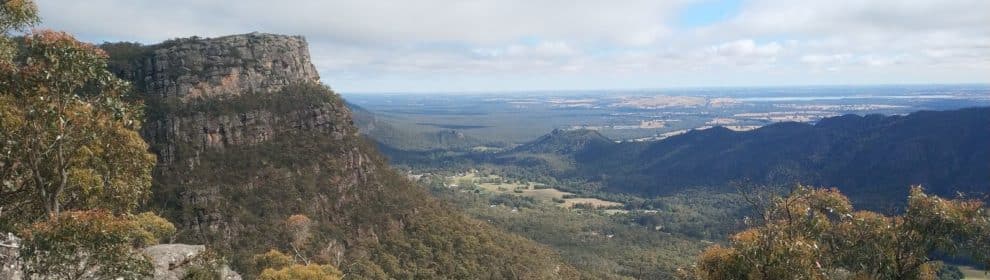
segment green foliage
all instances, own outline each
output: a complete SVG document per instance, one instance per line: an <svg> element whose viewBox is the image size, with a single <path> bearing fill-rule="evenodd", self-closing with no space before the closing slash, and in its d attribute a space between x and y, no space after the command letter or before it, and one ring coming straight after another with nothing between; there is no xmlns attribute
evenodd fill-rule
<svg viewBox="0 0 990 280"><path fill-rule="evenodd" d="M223 275L225 267L227 264L226 260L215 251L208 249L201 253L189 262L195 265L190 265L182 279L185 280L224 280Z"/></svg>
<svg viewBox="0 0 990 280"><path fill-rule="evenodd" d="M140 104L125 101L125 95L129 93L128 84L112 75L106 68L106 55L100 50L90 45L78 42L68 34L49 31L41 31L26 35L17 59L4 63L0 69L0 164L0 196L5 209L0 218L0 227L12 227L33 222L42 217L55 217L63 210L103 208L122 213L132 210L147 196L151 180L150 173L156 159L147 150L147 145L136 131L140 124L141 115Z"/></svg>
<svg viewBox="0 0 990 280"><path fill-rule="evenodd" d="M32 0L9 0L0 4L0 31L6 36L8 32L15 31L23 31L35 24L40 22L37 7Z"/></svg>
<svg viewBox="0 0 990 280"><path fill-rule="evenodd" d="M29 0L12 0L0 2L0 64L5 68L10 67L13 59L18 55L18 50L17 43L9 36L14 32L22 32L27 30L32 26L40 22L39 14L36 6L34 2Z"/></svg>
<svg viewBox="0 0 990 280"><path fill-rule="evenodd" d="M152 245L168 241L176 232L176 227L169 221L151 212L144 212L134 216L133 220L141 229L145 233L143 243L147 245Z"/></svg>
<svg viewBox="0 0 990 280"><path fill-rule="evenodd" d="M925 194L920 187L912 188L907 210L902 216L886 216L866 211L854 211L847 198L835 190L800 187L786 197L773 199L772 204L763 211L764 224L739 233L732 237L730 247L713 246L700 255L695 266L682 271L682 278L689 279L829 279L841 274L847 274L856 279L933 279L938 276L941 264L928 258L937 251L955 253L964 245L971 248L986 248L985 236L990 235L990 221L981 201L973 200L948 200Z"/></svg>
<svg viewBox="0 0 990 280"><path fill-rule="evenodd" d="M270 268L263 271L258 278L260 280L337 280L342 279L342 273L333 266L325 265L318 265L313 264L309 265L294 265L278 269L272 269Z"/></svg>
<svg viewBox="0 0 990 280"><path fill-rule="evenodd" d="M152 270L151 264L143 255L136 251L135 245L142 244L147 233L134 219L123 216L117 216L102 210L64 212L52 219L36 223L21 232L23 239L21 257L24 262L24 271L30 277L43 276L55 279L111 279L119 277L130 279L150 277Z"/></svg>
<svg viewBox="0 0 990 280"><path fill-rule="evenodd" d="M255 274L267 269L272 269L279 270L295 263L293 258L277 250L272 249L265 253L254 255L251 259L251 268Z"/></svg>

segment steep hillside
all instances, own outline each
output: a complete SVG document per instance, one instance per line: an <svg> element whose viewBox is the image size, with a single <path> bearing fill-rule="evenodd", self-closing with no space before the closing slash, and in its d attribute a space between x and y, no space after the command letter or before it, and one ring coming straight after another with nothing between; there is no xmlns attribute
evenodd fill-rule
<svg viewBox="0 0 990 280"><path fill-rule="evenodd" d="M148 207L161 212L180 227L179 241L209 244L229 256L235 267L251 273L247 263L251 255L274 248L289 252L293 236L284 222L290 215L303 214L313 220L312 235L296 255L338 266L350 278L437 279L573 278L574 270L561 262L555 253L531 241L496 230L491 226L456 213L390 169L374 147L359 136L349 111L339 96L317 82L319 78L310 62L304 38L264 34L248 34L209 39L179 39L157 45L105 44L117 73L132 79L145 94L148 112L143 134L160 160L154 174L153 199Z"/></svg>

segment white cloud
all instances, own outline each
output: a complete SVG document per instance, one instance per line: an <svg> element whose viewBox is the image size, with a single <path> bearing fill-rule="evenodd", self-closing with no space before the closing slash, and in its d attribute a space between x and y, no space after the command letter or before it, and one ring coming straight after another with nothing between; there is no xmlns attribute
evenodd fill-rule
<svg viewBox="0 0 990 280"><path fill-rule="evenodd" d="M676 85L723 85L727 76L742 84L879 82L900 82L901 76L930 77L929 82L990 82L990 60L990 0L881 0L875 1L827 0L746 0L737 14L722 22L695 29L674 26L683 6L697 0L656 1L652 0L607 1L583 0L423 0L419 1L347 0L226 1L214 0L38 0L46 26L68 31L88 40L135 40L148 43L184 36L215 36L256 31L304 35L309 39L314 62L327 82L342 90L452 90L475 86L474 90L496 89L571 88L576 85L596 87L650 87Z"/></svg>

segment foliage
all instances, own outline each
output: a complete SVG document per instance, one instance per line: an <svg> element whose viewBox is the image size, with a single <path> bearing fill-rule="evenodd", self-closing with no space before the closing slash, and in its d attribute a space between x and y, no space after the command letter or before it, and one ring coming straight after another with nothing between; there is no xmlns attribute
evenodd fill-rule
<svg viewBox="0 0 990 280"><path fill-rule="evenodd" d="M10 0L0 3L0 36L0 64L3 64L5 68L9 66L14 58L18 53L17 45L10 37L10 33L15 32L23 32L40 21L38 10L34 2L29 0Z"/></svg>
<svg viewBox="0 0 990 280"><path fill-rule="evenodd" d="M150 235L133 217L116 216L106 210L91 210L89 211L67 211L54 218L36 223L22 231L23 241L21 257L25 264L25 273L31 277L45 277L53 279L111 279L119 277L130 279L149 277L152 271L151 263L141 254L136 251L135 245L142 245L146 236Z"/></svg>
<svg viewBox="0 0 990 280"><path fill-rule="evenodd" d="M224 275L226 268L227 262L217 251L208 248L207 250L199 254L185 265L189 267L182 279L185 280L225 280Z"/></svg>
<svg viewBox="0 0 990 280"><path fill-rule="evenodd" d="M106 70L106 54L93 46L79 42L66 33L50 31L37 31L26 35L16 59L0 62L0 132L0 197L4 210L0 219L0 226L30 223L43 216L56 217L63 210L102 208L121 213L134 209L148 195L154 156L147 152L147 145L135 130L140 126L141 113L140 104L128 102L129 85ZM6 1L5 4L23 1Z"/></svg>
<svg viewBox="0 0 990 280"><path fill-rule="evenodd" d="M318 265L314 264L306 265L301 265L297 264L279 269L272 269L270 268L263 271L257 279L261 280L335 280L342 279L342 273L334 267L329 265Z"/></svg>
<svg viewBox="0 0 990 280"><path fill-rule="evenodd" d="M141 229L145 233L143 237L143 244L152 245L162 242L167 242L176 232L176 227L169 221L151 212L144 212L134 216L133 220Z"/></svg>
<svg viewBox="0 0 990 280"><path fill-rule="evenodd" d="M307 257L303 255L300 251L310 240L312 236L311 230L313 226L313 221L306 216L301 214L296 214L289 217L286 222L287 228L291 237L290 246L293 250L298 258L303 262L308 265L309 261Z"/></svg>
<svg viewBox="0 0 990 280"><path fill-rule="evenodd" d="M262 254L258 254L252 257L252 268L255 274L259 272L258 279L278 280L287 279L302 279L323 280L342 279L343 275L337 268L332 265L326 264L322 265L314 263L310 263L300 264L293 260L294 259L274 249ZM310 220L302 215L293 215L288 222L291 226L300 226L300 223L307 227L309 226Z"/></svg>
<svg viewBox="0 0 990 280"><path fill-rule="evenodd" d="M266 269L273 269L278 270L289 266L295 263L293 258L277 250L273 249L265 253L254 255L251 259L251 267L254 273L259 273Z"/></svg>
<svg viewBox="0 0 990 280"><path fill-rule="evenodd" d="M984 238L990 234L990 218L983 207L983 203L977 200L949 200L925 194L920 187L912 187L907 210L901 216L888 216L866 211L854 211L847 198L836 190L799 187L787 197L775 198L763 212L764 224L738 233L731 238L729 247L712 246L700 255L695 266L682 271L682 278L689 279L832 279L845 275L857 279L934 279L942 264L929 258L935 252L957 253L960 248L988 248Z"/></svg>

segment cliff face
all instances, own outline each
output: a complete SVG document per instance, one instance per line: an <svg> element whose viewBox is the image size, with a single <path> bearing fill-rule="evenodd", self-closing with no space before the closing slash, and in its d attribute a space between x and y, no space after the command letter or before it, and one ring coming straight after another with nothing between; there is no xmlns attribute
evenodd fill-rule
<svg viewBox="0 0 990 280"><path fill-rule="evenodd" d="M143 134L156 150L160 165L171 165L182 159L186 164L195 165L199 154L203 151L235 146L255 145L269 141L274 137L300 131L319 132L339 141L346 135L356 134L356 130L352 128L349 113L345 107L331 103L322 104L308 104L287 112L277 112L267 108L259 108L246 111L217 115L198 113L186 115L174 115L156 119L148 119L142 130ZM182 151L188 154L185 158L178 156Z"/></svg>
<svg viewBox="0 0 990 280"><path fill-rule="evenodd" d="M248 34L209 39L179 39L156 45L112 44L104 45L110 54L112 70L144 89L147 114L142 133L160 159L153 176L153 193L149 207L179 226L178 242L206 244L227 255L236 269L252 277L249 261L252 255L274 249L289 251L293 235L284 224L290 215L301 214L312 218L312 233L298 253L313 262L335 264L355 279L436 279L570 278L574 272L546 248L519 237L502 233L486 224L449 211L426 192L389 168L371 144L361 138L341 97L318 83L318 77L310 61L305 41L299 37L262 34Z"/></svg>
<svg viewBox="0 0 990 280"><path fill-rule="evenodd" d="M307 43L303 37L254 33L209 39L190 38L172 40L152 47L151 53L141 60L134 77L145 93L165 97L174 96L186 100L198 97L232 96L253 92L274 92L293 82L319 82L318 72L311 63Z"/></svg>
<svg viewBox="0 0 990 280"><path fill-rule="evenodd" d="M249 110L214 112L205 106L195 106L203 103L214 104L246 94L274 94L293 84L319 84L319 76L310 60L307 43L303 37L255 33L209 39L190 38L178 39L145 47L140 56L132 61L127 69L117 71L135 81L136 86L149 97L149 106L169 112L148 119L143 130L146 139L156 148L160 165L173 165L178 158L177 153L184 152L192 155L183 159L185 164L195 165L200 153L209 149L220 149L234 145L254 145L271 140L273 136L297 130L321 132L339 140L346 134L352 134L350 114L345 107L330 103L315 103L297 107L288 112L273 112L273 108L261 106Z"/></svg>

